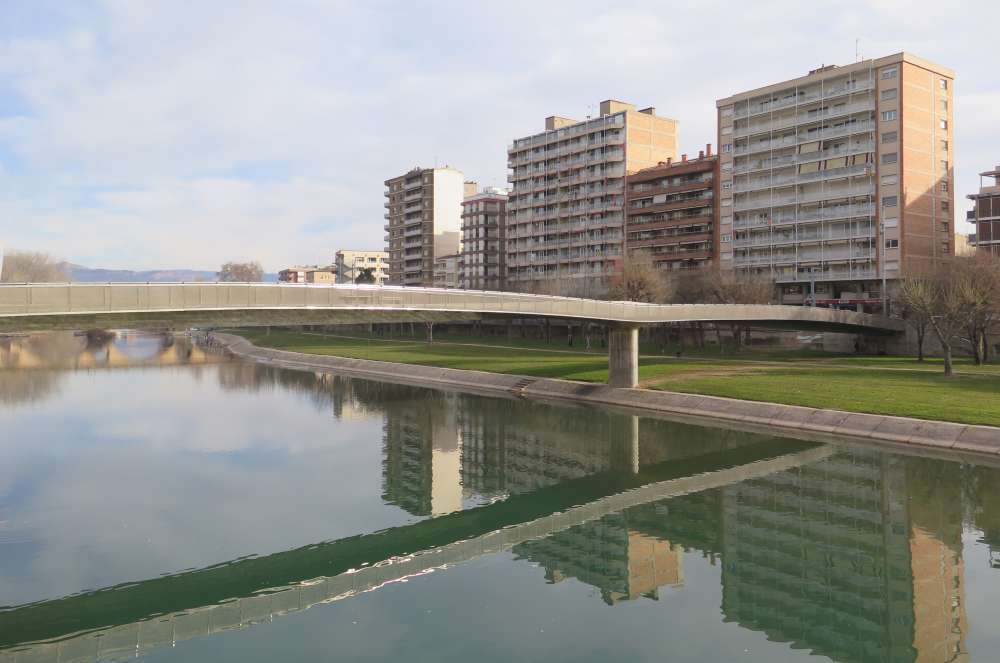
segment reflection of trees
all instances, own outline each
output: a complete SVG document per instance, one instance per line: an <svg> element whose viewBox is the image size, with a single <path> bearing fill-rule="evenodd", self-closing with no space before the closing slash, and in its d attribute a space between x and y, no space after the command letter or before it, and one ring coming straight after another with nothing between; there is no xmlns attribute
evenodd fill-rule
<svg viewBox="0 0 1000 663"><path fill-rule="evenodd" d="M83 342L71 333L54 333L35 336L14 338L0 338L0 403L9 404L20 404L37 402L55 395L64 374L54 370L19 370L18 366L22 360L22 352L30 353L33 359L55 364L69 357L75 357L83 347Z"/></svg>
<svg viewBox="0 0 1000 663"><path fill-rule="evenodd" d="M13 405L37 402L53 396L58 393L60 383L65 374L64 372L52 370L30 371L4 370L0 369L0 403Z"/></svg>

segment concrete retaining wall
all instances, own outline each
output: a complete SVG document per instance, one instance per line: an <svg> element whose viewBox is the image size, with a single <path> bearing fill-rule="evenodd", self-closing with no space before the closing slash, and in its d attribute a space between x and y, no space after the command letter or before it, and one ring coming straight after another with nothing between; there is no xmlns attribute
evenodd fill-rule
<svg viewBox="0 0 1000 663"><path fill-rule="evenodd" d="M242 337L226 334L216 334L233 355L293 369L330 372L365 378L439 388L449 388L483 394L502 394L624 408L640 414L658 413L700 419L712 425L765 427L773 433L808 439L860 441L942 451L1000 455L1000 428L822 409L644 389L620 389L601 384L533 377L306 354L257 347Z"/></svg>

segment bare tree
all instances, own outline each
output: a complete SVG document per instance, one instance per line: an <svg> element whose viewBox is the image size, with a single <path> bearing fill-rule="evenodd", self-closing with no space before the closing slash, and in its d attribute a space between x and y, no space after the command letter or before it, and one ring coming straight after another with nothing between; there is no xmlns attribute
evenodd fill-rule
<svg viewBox="0 0 1000 663"><path fill-rule="evenodd" d="M739 273L734 270L724 270L720 268L716 268L709 273L707 284L707 293L710 301L727 304L766 304L771 302L774 294L774 285L772 280L762 275ZM750 341L750 325L731 324L731 330L734 342L737 348ZM721 347L721 335L719 337Z"/></svg>
<svg viewBox="0 0 1000 663"><path fill-rule="evenodd" d="M969 316L967 333L975 364L980 365L990 360L991 345L989 336L993 326L1000 318L1000 258L982 252L956 260L955 269L963 273L967 286L966 294L968 298Z"/></svg>
<svg viewBox="0 0 1000 663"><path fill-rule="evenodd" d="M934 314L935 302L933 280L925 277L909 277L902 280L899 287L899 295L903 308L903 318L917 333L918 361L925 361L924 348L926 335L931 319Z"/></svg>
<svg viewBox="0 0 1000 663"><path fill-rule="evenodd" d="M974 303L976 299L969 270L964 269L954 260L927 275L917 275L904 279L900 292L908 309L920 309L927 318L943 350L944 362L944 375L949 376L953 375L953 349L955 341L960 334L967 330L973 318Z"/></svg>
<svg viewBox="0 0 1000 663"><path fill-rule="evenodd" d="M41 283L64 282L69 281L69 276L66 272L63 264L59 263L47 254L35 252L12 251L3 256L0 282L15 283Z"/></svg>
<svg viewBox="0 0 1000 663"><path fill-rule="evenodd" d="M263 279L263 269L258 261L241 263L235 262L228 262L223 265L217 275L219 281L226 282L261 282Z"/></svg>
<svg viewBox="0 0 1000 663"><path fill-rule="evenodd" d="M617 300L650 303L662 303L667 301L669 290L663 274L657 269L648 252L642 251L635 251L630 253L627 259L612 279L610 295Z"/></svg>

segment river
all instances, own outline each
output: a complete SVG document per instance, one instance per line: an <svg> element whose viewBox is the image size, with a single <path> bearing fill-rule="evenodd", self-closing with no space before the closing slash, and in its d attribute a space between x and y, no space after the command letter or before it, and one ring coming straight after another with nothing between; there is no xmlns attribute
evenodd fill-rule
<svg viewBox="0 0 1000 663"><path fill-rule="evenodd" d="M961 462L634 416L613 411L450 392L275 368L226 358L183 337L131 334L112 339L65 335L0 339L0 663L28 661L312 661L791 661L886 662L993 661L1000 650L996 603L1000 595L1000 462Z"/></svg>

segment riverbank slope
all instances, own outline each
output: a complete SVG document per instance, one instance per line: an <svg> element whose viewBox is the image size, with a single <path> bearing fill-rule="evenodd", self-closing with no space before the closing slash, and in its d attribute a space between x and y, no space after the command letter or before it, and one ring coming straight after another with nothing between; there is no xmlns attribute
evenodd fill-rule
<svg viewBox="0 0 1000 663"><path fill-rule="evenodd" d="M257 346L245 338L231 334L216 334L216 338L235 356L293 369L329 372L364 378L490 394L503 394L529 398L558 400L622 408L641 412L690 417L718 424L759 426L797 437L833 436L884 444L995 455L1000 454L1000 428L996 427L863 413L646 389L620 389L601 384L560 379L411 364L296 352Z"/></svg>

